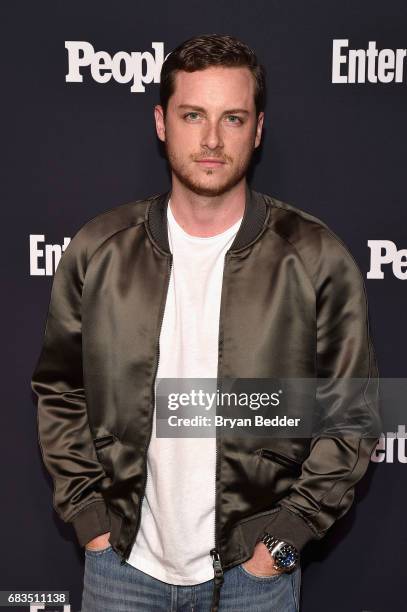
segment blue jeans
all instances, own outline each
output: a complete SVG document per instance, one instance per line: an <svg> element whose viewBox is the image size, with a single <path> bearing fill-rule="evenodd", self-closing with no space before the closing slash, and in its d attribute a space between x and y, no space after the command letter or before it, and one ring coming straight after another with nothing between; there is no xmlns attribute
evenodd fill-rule
<svg viewBox="0 0 407 612"><path fill-rule="evenodd" d="M121 565L120 558L111 546L101 551L85 551L84 583L81 612L210 612L213 587L213 579L200 584L189 586L172 585L156 579L126 563ZM301 575L300 567L293 572L267 577L259 577L251 574L240 565L225 571L223 585L220 592L219 612L299 612L299 606Z"/></svg>

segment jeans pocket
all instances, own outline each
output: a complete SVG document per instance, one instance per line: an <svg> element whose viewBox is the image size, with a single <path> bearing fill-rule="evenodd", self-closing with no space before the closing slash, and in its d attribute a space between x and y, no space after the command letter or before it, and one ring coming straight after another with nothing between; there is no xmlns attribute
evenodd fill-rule
<svg viewBox="0 0 407 612"><path fill-rule="evenodd" d="M96 550L89 549L85 547L85 555L90 556L100 556L112 550L112 546L110 545L105 548L101 549L94 549Z"/></svg>
<svg viewBox="0 0 407 612"><path fill-rule="evenodd" d="M252 573L243 566L243 564L241 564L237 566L243 574L247 577L253 580L258 581L276 581L283 577L285 573L286 572L281 572L277 574L271 575L260 576Z"/></svg>

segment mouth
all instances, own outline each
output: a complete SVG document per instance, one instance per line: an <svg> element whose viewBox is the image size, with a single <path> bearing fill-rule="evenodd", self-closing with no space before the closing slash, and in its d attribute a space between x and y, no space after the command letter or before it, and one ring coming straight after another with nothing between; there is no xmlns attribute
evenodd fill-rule
<svg viewBox="0 0 407 612"><path fill-rule="evenodd" d="M219 167L225 164L225 162L221 160L211 159L204 159L200 160L197 160L197 163L203 166L208 167Z"/></svg>

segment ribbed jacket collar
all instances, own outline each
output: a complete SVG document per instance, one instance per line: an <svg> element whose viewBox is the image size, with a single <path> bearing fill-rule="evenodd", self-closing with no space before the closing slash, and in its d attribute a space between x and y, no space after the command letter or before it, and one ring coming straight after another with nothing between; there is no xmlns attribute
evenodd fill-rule
<svg viewBox="0 0 407 612"><path fill-rule="evenodd" d="M267 217L267 207L264 197L259 193L251 189L247 182L246 187L245 207L242 222L237 233L230 249L232 252L240 250L249 245L258 235L263 227ZM171 194L171 190L156 197L150 204L147 213L147 223L152 237L159 247L170 255L170 249L168 241L167 216L167 207Z"/></svg>

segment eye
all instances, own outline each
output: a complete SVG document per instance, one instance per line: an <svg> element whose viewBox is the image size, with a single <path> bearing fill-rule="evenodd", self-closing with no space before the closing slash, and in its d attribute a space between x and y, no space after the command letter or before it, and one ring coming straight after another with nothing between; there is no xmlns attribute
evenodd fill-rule
<svg viewBox="0 0 407 612"><path fill-rule="evenodd" d="M192 122L193 121L199 116L199 113L194 111L192 111L183 115L184 118L191 118ZM193 116L195 117L190 117Z"/></svg>
<svg viewBox="0 0 407 612"><path fill-rule="evenodd" d="M241 125L242 121L241 118L235 115L229 115L227 116L230 120L231 117L233 120L228 122L235 123L240 123Z"/></svg>

